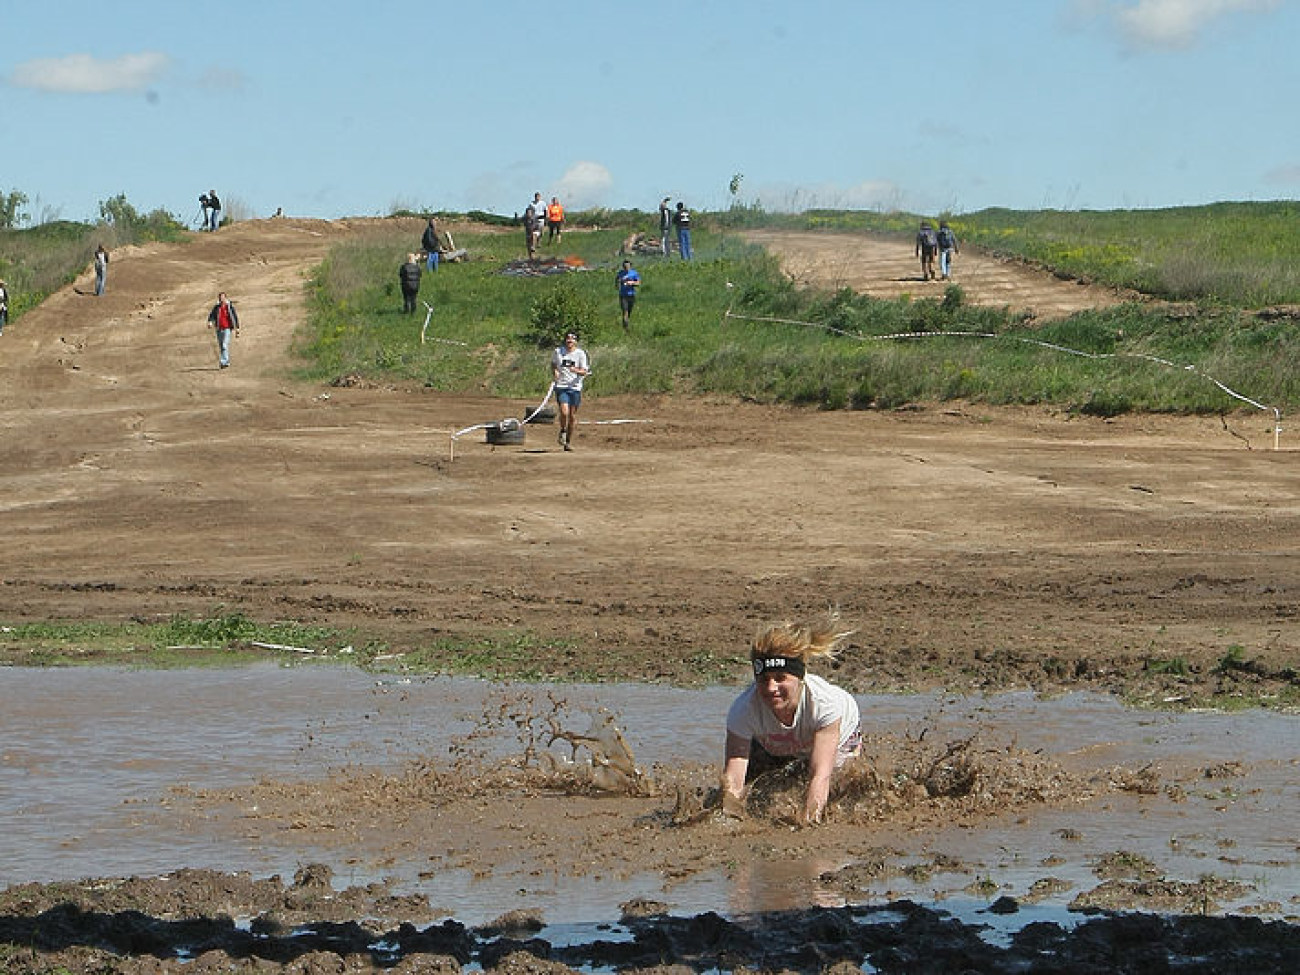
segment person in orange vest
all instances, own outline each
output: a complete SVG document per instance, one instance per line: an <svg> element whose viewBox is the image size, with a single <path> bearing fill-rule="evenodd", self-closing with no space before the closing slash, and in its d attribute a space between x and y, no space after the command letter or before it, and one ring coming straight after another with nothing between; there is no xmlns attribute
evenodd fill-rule
<svg viewBox="0 0 1300 975"><path fill-rule="evenodd" d="M548 232L547 241L557 240L561 238L564 220L564 209L558 198L553 196L551 201L546 208L546 223Z"/></svg>

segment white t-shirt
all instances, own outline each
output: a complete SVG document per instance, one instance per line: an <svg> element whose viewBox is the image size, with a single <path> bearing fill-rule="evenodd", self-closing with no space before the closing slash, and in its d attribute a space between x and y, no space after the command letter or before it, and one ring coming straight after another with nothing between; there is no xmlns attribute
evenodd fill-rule
<svg viewBox="0 0 1300 975"><path fill-rule="evenodd" d="M772 756L808 755L811 751L815 732L839 721L839 751L843 753L856 747L860 721L860 713L856 700L846 691L813 674L807 674L802 680L800 699L792 726L783 725L757 693L757 686L753 683L737 697L729 711L726 724L728 733L749 740L756 740Z"/></svg>
<svg viewBox="0 0 1300 975"><path fill-rule="evenodd" d="M575 368L589 369L588 358L584 350L576 346L571 352L562 346L555 349L552 360L553 368L558 370L555 382L556 388L581 390L583 386L584 374L576 373Z"/></svg>

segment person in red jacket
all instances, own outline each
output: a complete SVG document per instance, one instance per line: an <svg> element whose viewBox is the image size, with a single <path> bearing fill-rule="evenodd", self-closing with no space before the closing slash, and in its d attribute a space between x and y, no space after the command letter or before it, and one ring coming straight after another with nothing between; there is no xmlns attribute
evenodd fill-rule
<svg viewBox="0 0 1300 975"><path fill-rule="evenodd" d="M208 317L208 324L216 330L219 358L219 367L223 369L229 367L230 357L230 343L232 334L239 334L239 320L234 306L227 297L225 292L219 294L217 303L212 308Z"/></svg>

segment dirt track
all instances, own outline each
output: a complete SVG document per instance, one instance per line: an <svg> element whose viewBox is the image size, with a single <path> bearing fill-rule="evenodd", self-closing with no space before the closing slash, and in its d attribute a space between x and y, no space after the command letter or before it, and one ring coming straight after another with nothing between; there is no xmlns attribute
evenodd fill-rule
<svg viewBox="0 0 1300 975"><path fill-rule="evenodd" d="M840 677L861 691L906 686L1090 686L1131 691L1152 677L1143 660L1180 659L1175 689L1214 690L1222 681L1212 667L1234 643L1261 666L1229 677L1258 682L1295 659L1297 507L1289 452L1272 452L1266 417L1081 419L1049 412L954 405L891 413L824 413L714 401L589 397L584 420L646 420L627 425L584 424L572 455L557 450L546 429L532 430L525 448L492 448L469 436L450 461L450 430L522 412L528 404L407 389L311 387L288 380L290 336L301 321L303 276L333 242L366 225L285 220L242 223L182 245L119 250L104 298L91 297L88 277L6 331L0 351L0 400L6 464L0 508L4 555L0 606L8 619L113 619L240 611L252 617L360 627L401 649L435 638L522 629L573 643L554 671L688 681L702 676L695 657L732 658L759 622L817 613L834 604L858 631ZM219 289L230 292L245 322L229 370L219 372L206 314ZM906 248L880 244L875 262L911 260ZM1078 287L1048 278L1039 287L1078 295ZM807 246L797 234L777 250Z"/></svg>
<svg viewBox="0 0 1300 975"><path fill-rule="evenodd" d="M442 395L424 389L311 387L286 379L306 271L333 242L365 225L279 221L242 223L182 245L122 249L114 255L106 297L93 299L86 279L8 329L0 346L0 398L5 464L0 501L0 620L151 618L231 612L356 628L401 650L440 638L523 631L563 641L543 670L653 681L745 678L737 659L757 623L838 609L857 632L835 678L858 692L908 688L1087 688L1176 700L1211 693L1277 694L1294 687L1299 506L1290 451L1271 452L1268 417L1080 419L1051 412L952 405L889 413L823 413L713 401L589 397L583 418L646 423L583 426L571 455L535 429L524 448L494 449L467 437L449 459L449 431L521 412L527 403ZM442 781L372 781L364 777L303 787L264 782L256 795L265 813L247 829L301 827L358 843L376 809L397 823L376 854L404 857L428 846L428 831L470 830L465 863L478 871L520 858L515 820L527 810L531 847L542 862L582 847L596 869L707 869L764 849L797 859L816 847L807 836L767 824L715 825L667 838L646 826L692 812L646 797L611 807L575 797L557 817L545 794L486 781L468 795L439 796ZM908 250L795 236L766 240L801 279L863 285L857 262L905 276ZM229 881L200 876L191 903L90 899L96 911L135 907L157 915L265 910L250 892L236 911ZM229 370L219 371L205 316L219 289L230 292L245 324ZM874 838L852 824L819 835L822 848L860 864L834 882L849 891ZM30 944L25 915L54 908L63 891L11 893L10 935ZM1031 303L1039 315L1077 299L1106 300L1076 285L1039 278ZM971 299L1016 304L1030 294L982 291L980 263L966 254L958 274ZM953 821L957 806L912 809L901 795L893 824ZM1038 791L1057 776L1015 760L1016 786ZM100 944L113 938L70 920L68 946ZM343 907L344 916L402 916L407 904ZM320 922L325 908L301 891L282 896ZM1079 802L1086 787L1067 783L1048 801ZM679 961L717 950L706 934L703 948L683 941ZM802 927L781 943L794 952L810 938ZM208 799L244 807L246 793ZM1232 646L1238 666L1217 666Z"/></svg>
<svg viewBox="0 0 1300 975"><path fill-rule="evenodd" d="M781 258L784 269L798 285L837 289L844 287L880 298L920 297L942 297L948 282L924 280L915 251L904 243L888 242L859 234L769 231L746 232L746 238ZM1137 296L1122 295L1104 287L1058 278L1013 261L995 259L969 248L954 258L952 281L963 289L970 304L1010 309L1029 318L1042 320L1063 317L1088 308L1107 307Z"/></svg>

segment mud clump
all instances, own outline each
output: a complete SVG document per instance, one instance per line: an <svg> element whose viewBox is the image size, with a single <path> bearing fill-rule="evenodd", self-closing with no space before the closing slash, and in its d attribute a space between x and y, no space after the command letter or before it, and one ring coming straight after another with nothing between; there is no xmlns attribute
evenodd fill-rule
<svg viewBox="0 0 1300 975"><path fill-rule="evenodd" d="M783 971L811 973L870 970L881 972L1046 971L1149 971L1222 972L1295 970L1300 963L1300 927L1242 917L1212 918L1100 913L1070 929L1049 921L1028 924L999 945L985 939L986 924L958 921L943 911L902 900L884 905L771 912L738 920L710 912L684 917L628 909L619 923L580 943L552 941L540 917L518 912L473 930L451 919L422 927L393 913L394 900L382 890L338 892L356 913L341 921L298 912L291 906L296 885L205 871L186 871L158 878L25 887L4 892L0 929L0 966L11 975L108 972L136 975L187 972L401 973L434 972L456 975L470 967L503 975L592 971ZM1020 908L1012 898L1002 898L997 913L1015 915ZM280 911L293 925L265 922L267 911ZM253 918L248 925L237 925L232 917Z"/></svg>

